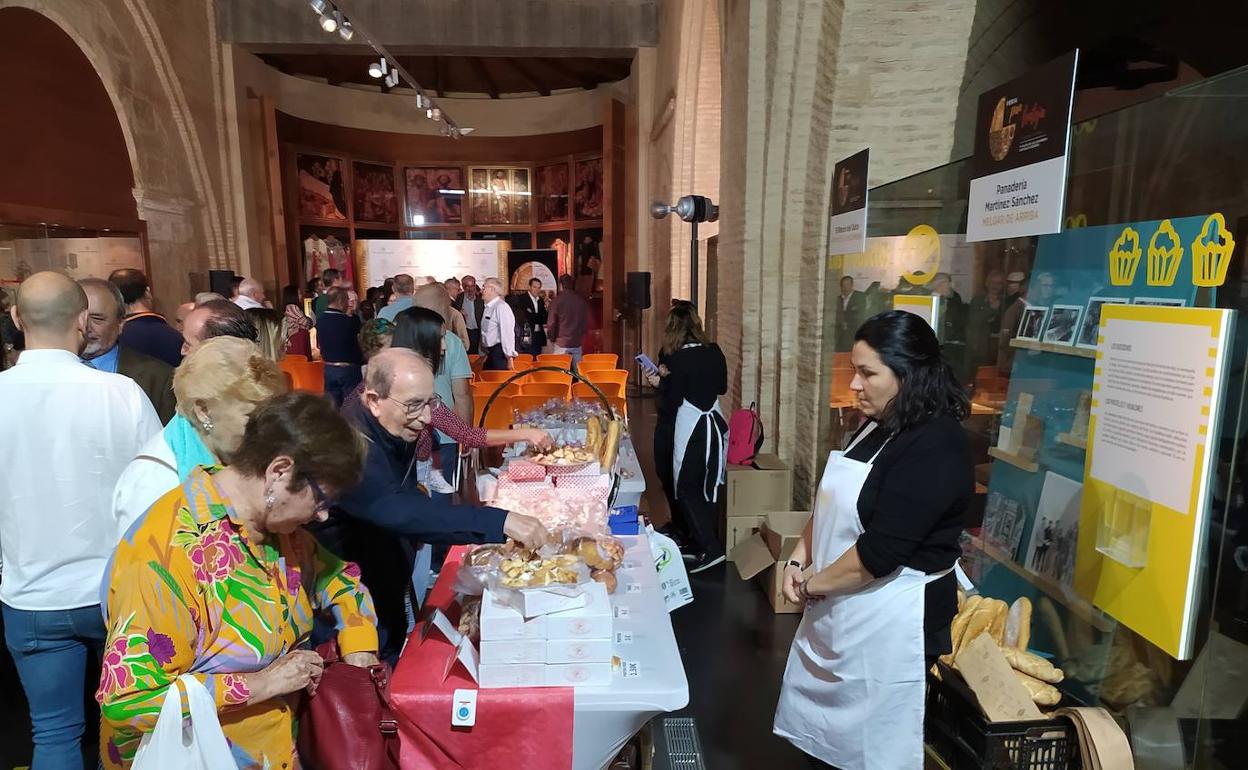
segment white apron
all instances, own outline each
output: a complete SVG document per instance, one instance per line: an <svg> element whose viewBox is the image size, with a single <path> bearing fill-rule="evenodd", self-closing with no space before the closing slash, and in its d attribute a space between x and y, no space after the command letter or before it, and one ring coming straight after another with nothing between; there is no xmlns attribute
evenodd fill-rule
<svg viewBox="0 0 1248 770"><path fill-rule="evenodd" d="M930 575L902 566L897 572L850 593L835 595L808 604L790 651L774 723L774 732L812 756L843 770L919 770L924 766L922 748L925 687L924 609L926 586L949 572ZM817 493L812 532L812 566L816 572L828 567L853 546L864 531L858 513L858 498L876 457L865 463L852 460L839 451L831 453ZM863 433L860 442L874 427Z"/></svg>
<svg viewBox="0 0 1248 770"><path fill-rule="evenodd" d="M706 473L702 486L707 502L717 502L719 488L726 480L727 447L726 422L717 400L710 409L705 411L684 400L678 410L675 421L673 463L673 483L676 498L680 497L679 484L681 470L690 439L700 426L704 426L706 432L705 451L705 463Z"/></svg>

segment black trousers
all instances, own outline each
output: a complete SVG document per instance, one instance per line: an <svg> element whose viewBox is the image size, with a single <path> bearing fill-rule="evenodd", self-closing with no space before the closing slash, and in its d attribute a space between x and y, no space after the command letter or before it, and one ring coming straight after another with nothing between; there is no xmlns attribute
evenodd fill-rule
<svg viewBox="0 0 1248 770"><path fill-rule="evenodd" d="M469 349L467 352L471 354L478 354L480 350L480 346L481 334L480 329L468 329L467 331L469 339Z"/></svg>
<svg viewBox="0 0 1248 770"><path fill-rule="evenodd" d="M673 478L673 463L675 451L674 420L660 417L654 429L654 455L657 473L672 514L672 528L678 537L696 551L719 555L723 550L723 543L718 530L718 503L706 500L703 486L707 470L704 460L705 446L700 432L691 438L682 464L680 480Z"/></svg>
<svg viewBox="0 0 1248 770"><path fill-rule="evenodd" d="M486 352L486 361L484 365L484 369L497 371L508 370L510 367L510 363L500 343L489 347Z"/></svg>

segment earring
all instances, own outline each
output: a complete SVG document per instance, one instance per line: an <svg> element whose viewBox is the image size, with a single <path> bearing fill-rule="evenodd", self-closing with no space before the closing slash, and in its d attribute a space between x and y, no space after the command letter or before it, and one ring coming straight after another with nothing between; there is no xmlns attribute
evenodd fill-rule
<svg viewBox="0 0 1248 770"><path fill-rule="evenodd" d="M274 495L271 489L267 490L266 491L265 503L266 507L266 513L270 511L273 507L276 500Z"/></svg>
<svg viewBox="0 0 1248 770"><path fill-rule="evenodd" d="M210 418L205 418L201 421L201 425L205 433L211 433L213 429L213 424Z"/></svg>

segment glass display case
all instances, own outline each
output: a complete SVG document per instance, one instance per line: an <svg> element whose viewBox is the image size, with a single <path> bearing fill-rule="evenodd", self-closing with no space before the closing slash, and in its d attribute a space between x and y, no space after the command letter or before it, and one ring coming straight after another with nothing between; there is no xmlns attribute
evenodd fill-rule
<svg viewBox="0 0 1248 770"><path fill-rule="evenodd" d="M964 240L971 163L962 160L873 189L869 198L867 252L855 255L828 255L826 276L823 391L829 398L822 428L823 452L841 447L859 421L848 387L854 373L848 359L854 328L873 313L899 305L897 297L940 296L937 329L947 357L973 399L972 415L964 422L976 457L976 495L964 541L963 566L984 593L1009 602L1026 595L1034 604L1032 648L1066 670L1063 692L1076 702L1107 707L1127 726L1137 757L1147 754L1150 768L1241 768L1248 735L1248 486L1248 464L1240 445L1248 333L1243 327L1248 295L1243 249L1248 243L1248 120L1248 70L1238 70L1073 126L1064 232L1059 234L970 244ZM1104 602L1080 589L1076 555L1088 442L1100 314L1107 303L1237 309L1218 430L1206 443L1213 455L1208 514L1194 542L1191 655L1172 655L1102 609ZM1186 547L1149 530L1148 506L1124 494L1094 531L1092 547L1128 568L1143 570L1160 549ZM1215 267L1201 242L1216 212L1238 245ZM1221 286L1205 274L1224 270ZM1157 614L1170 611L1158 595Z"/></svg>

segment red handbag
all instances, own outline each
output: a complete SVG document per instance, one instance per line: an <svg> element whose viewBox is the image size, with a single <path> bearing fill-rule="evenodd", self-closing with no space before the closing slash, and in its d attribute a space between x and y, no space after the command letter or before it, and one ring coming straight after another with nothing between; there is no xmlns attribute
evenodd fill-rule
<svg viewBox="0 0 1248 770"><path fill-rule="evenodd" d="M362 668L341 661L335 641L328 641L316 649L326 663L315 696L304 698L300 711L298 748L301 765L309 770L398 770L400 753L398 726L389 703L389 667L383 664Z"/></svg>

